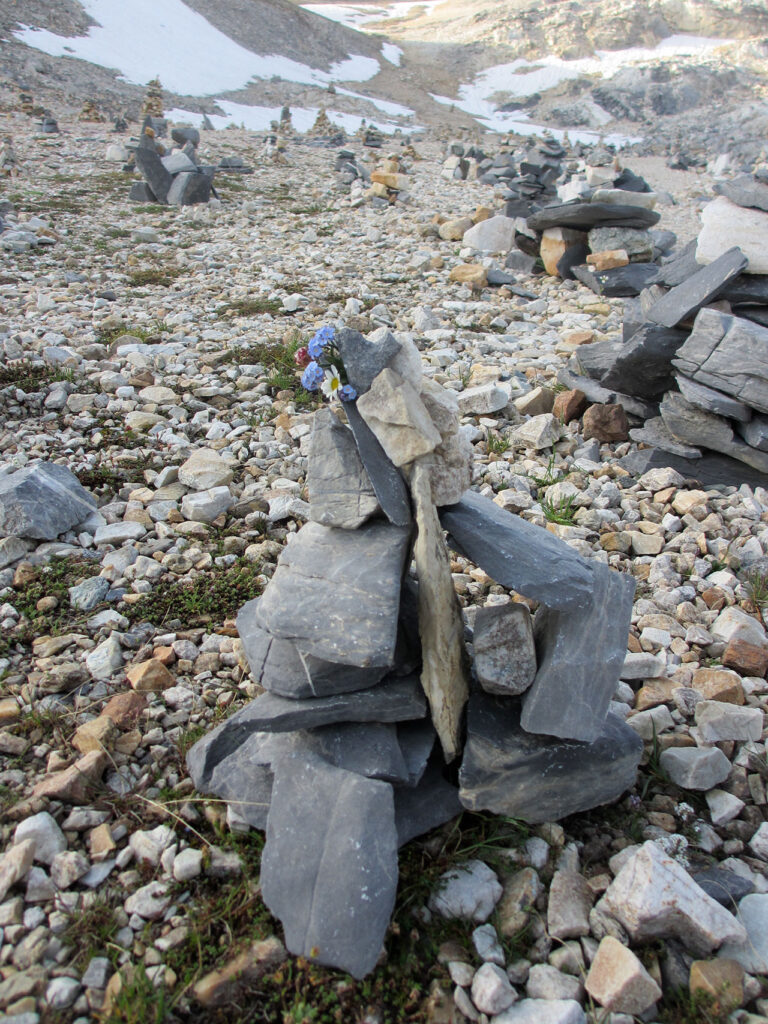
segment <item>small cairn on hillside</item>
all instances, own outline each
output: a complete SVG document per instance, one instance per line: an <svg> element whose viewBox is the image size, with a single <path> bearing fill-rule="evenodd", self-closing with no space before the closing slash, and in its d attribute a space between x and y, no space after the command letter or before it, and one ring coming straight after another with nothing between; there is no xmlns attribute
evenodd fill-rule
<svg viewBox="0 0 768 1024"><path fill-rule="evenodd" d="M149 81L142 106L141 113L142 117L153 117L162 118L164 114L164 109L162 87L158 76Z"/></svg>
<svg viewBox="0 0 768 1024"><path fill-rule="evenodd" d="M467 809L486 810L540 824L614 800L633 783L643 742L609 707L624 661L634 592L634 579L597 561L586 561L564 542L470 490L472 449L460 432L457 396L424 376L416 345L383 329L368 339L354 330L323 327L297 355L305 388L322 391L332 402L315 413L307 470L311 518L290 540L263 595L242 607L236 622L252 674L264 692L200 740L188 754L187 765L197 789L228 801L230 820L267 831L260 872L264 902L283 923L288 949L361 978L376 965L396 898L399 847ZM469 643L453 586L444 530L451 546L509 589L541 605L533 619L524 600L479 609Z"/></svg>
<svg viewBox="0 0 768 1024"><path fill-rule="evenodd" d="M153 119L148 116L137 145L133 146L135 165L145 180L134 182L128 197L135 202L183 206L205 203L214 195L213 180L216 171L215 167L199 165L197 161L198 130L190 126L175 126L171 134L175 147L168 153L154 141L154 132L149 123Z"/></svg>

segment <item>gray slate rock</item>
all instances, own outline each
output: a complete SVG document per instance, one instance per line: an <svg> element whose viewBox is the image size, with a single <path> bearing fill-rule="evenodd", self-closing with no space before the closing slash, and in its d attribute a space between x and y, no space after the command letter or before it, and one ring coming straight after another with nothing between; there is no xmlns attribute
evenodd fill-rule
<svg viewBox="0 0 768 1024"><path fill-rule="evenodd" d="M147 183L148 182L136 180L132 184L128 196L128 200L140 203L155 204L158 202L157 198Z"/></svg>
<svg viewBox="0 0 768 1024"><path fill-rule="evenodd" d="M85 580L76 586L69 588L69 600L72 607L85 611L89 611L105 600L111 585L108 580L100 576L96 576Z"/></svg>
<svg viewBox="0 0 768 1024"><path fill-rule="evenodd" d="M679 389L684 398L691 404L706 411L747 424L752 417L752 411L747 405L721 392L692 380L681 374L676 374L675 379Z"/></svg>
<svg viewBox="0 0 768 1024"><path fill-rule="evenodd" d="M527 218L527 226L536 231L543 231L548 228L561 226L587 231L596 226L610 226L640 228L650 227L659 222L661 216L658 212L634 206L597 203L570 203L546 207Z"/></svg>
<svg viewBox="0 0 768 1024"><path fill-rule="evenodd" d="M591 603L575 609L558 610L548 607L539 608L534 620L534 632L539 659L538 669L532 685L524 694L521 726L529 732L588 742L596 741L601 733L610 701L615 691L625 659L635 586L634 578L595 561L591 565L594 580Z"/></svg>
<svg viewBox="0 0 768 1024"><path fill-rule="evenodd" d="M748 321L710 309L703 309L696 318L690 337L677 353L674 364L685 376L734 397L760 412L768 413L768 329Z"/></svg>
<svg viewBox="0 0 768 1024"><path fill-rule="evenodd" d="M752 175L746 174L730 180L717 182L713 188L716 193L724 196L732 202L742 207L753 208L768 212L768 185L759 182Z"/></svg>
<svg viewBox="0 0 768 1024"><path fill-rule="evenodd" d="M184 206L194 205L208 202L212 189L212 174L202 170L191 172L182 172L175 176L167 194L167 201L169 205Z"/></svg>
<svg viewBox="0 0 768 1024"><path fill-rule="evenodd" d="M717 298L729 282L738 276L748 263L747 259L738 247L733 247L706 266L700 268L695 274L679 285L671 290L654 304L649 311L648 318L654 322L671 328L688 319L709 302Z"/></svg>
<svg viewBox="0 0 768 1024"><path fill-rule="evenodd" d="M474 670L480 684L486 692L509 696L522 694L531 684L535 676L537 667L531 616L527 606L517 603L498 606L489 605L478 609L475 620L473 643L474 651Z"/></svg>
<svg viewBox="0 0 768 1024"><path fill-rule="evenodd" d="M746 443L762 452L768 452L768 417L757 415L747 423L741 422L737 423L736 427L739 433Z"/></svg>
<svg viewBox="0 0 768 1024"><path fill-rule="evenodd" d="M88 518L97 508L96 499L80 484L76 476L64 466L51 463L40 463L0 477L0 535L50 541Z"/></svg>
<svg viewBox="0 0 768 1024"><path fill-rule="evenodd" d="M310 499L310 519L324 526L345 529L356 529L381 509L357 448L353 434L328 407L323 407L314 414L307 473L307 482Z"/></svg>
<svg viewBox="0 0 768 1024"><path fill-rule="evenodd" d="M272 693L295 699L320 697L369 688L381 680L387 671L387 667L367 668L339 664L320 659L299 649L293 641L275 638L259 627L255 620L258 598L245 604L238 613L236 624L248 663L256 682Z"/></svg>
<svg viewBox="0 0 768 1024"><path fill-rule="evenodd" d="M336 332L334 339L339 349L349 381L360 396L369 390L373 381L384 368L389 367L399 352L401 347L393 335L388 331L379 343L370 342L359 332L346 327Z"/></svg>
<svg viewBox="0 0 768 1024"><path fill-rule="evenodd" d="M460 800L458 788L443 777L441 766L441 759L438 754L430 764L416 787L397 786L394 790L395 812L395 822L399 846L403 846L412 839L444 824L463 812Z"/></svg>
<svg viewBox="0 0 768 1024"><path fill-rule="evenodd" d="M255 732L249 735L225 756L217 757L217 739L221 730L219 726L201 739L188 751L186 761L188 770L197 791L222 798L246 821L253 827L261 830L265 829L271 799L273 782L272 761L281 753L294 751L296 744L296 733L268 734Z"/></svg>
<svg viewBox="0 0 768 1024"><path fill-rule="evenodd" d="M748 274L742 274L733 280L722 293L721 297L729 302L734 306L739 305L768 305L768 275Z"/></svg>
<svg viewBox="0 0 768 1024"><path fill-rule="evenodd" d="M671 259L659 268L656 283L672 288L678 286L691 277L701 269L701 265L696 261L695 256L698 241L694 239Z"/></svg>
<svg viewBox="0 0 768 1024"><path fill-rule="evenodd" d="M267 841L261 858L261 883L264 902L283 924L287 949L293 953L345 971L362 979L376 964L394 905L398 879L397 846L392 788L386 783L370 780L334 767L315 757L297 758L285 757L276 762L273 797L267 824Z"/></svg>
<svg viewBox="0 0 768 1024"><path fill-rule="evenodd" d="M384 513L393 525L402 527L409 526L412 522L409 492L403 476L390 460L376 437L358 411L355 402L349 402L346 407L348 421L353 433L361 459L370 479L374 491Z"/></svg>
<svg viewBox="0 0 768 1024"><path fill-rule="evenodd" d="M633 334L629 341L624 343L613 360L612 364L600 381L603 387L649 399L657 398L672 386L674 381L672 359L687 339L687 332L647 323Z"/></svg>
<svg viewBox="0 0 768 1024"><path fill-rule="evenodd" d="M654 416L645 421L642 427L629 430L630 438L637 442L652 446L655 450L665 453L663 457L678 457L689 461L701 458L703 454L702 450L693 445L687 444L672 434L661 416Z"/></svg>
<svg viewBox="0 0 768 1024"><path fill-rule="evenodd" d="M689 478L695 478L704 486L723 485L738 485L743 482L753 487L759 486L768 487L768 475L757 472L745 464L731 458L712 452L703 453L701 458L691 459L670 454L657 448L648 448L643 450L631 453L619 460L618 464L635 476L641 476L650 469L670 466Z"/></svg>
<svg viewBox="0 0 768 1024"><path fill-rule="evenodd" d="M302 650L325 660L362 667L392 666L394 660L401 581L409 540L409 530L380 522L371 522L354 531L335 530L313 523L305 524L280 555L274 575L259 602L256 612L256 623L275 637L296 640Z"/></svg>
<svg viewBox="0 0 768 1024"><path fill-rule="evenodd" d="M467 740L460 776L460 800L468 810L486 810L536 823L551 821L613 801L634 784L637 769L644 745L638 735L614 714L608 714L597 741L586 743L537 736L523 730L520 724L519 700L476 693L470 697L467 722Z"/></svg>
<svg viewBox="0 0 768 1024"><path fill-rule="evenodd" d="M168 194L173 182L173 176L167 171L155 149L145 145L141 145L135 151L135 157L136 165L142 174L155 197L157 202L164 204L168 204ZM148 138L142 134L142 139Z"/></svg>
<svg viewBox="0 0 768 1024"><path fill-rule="evenodd" d="M593 581L591 567L571 547L548 532L525 521L502 509L492 501L469 490L459 503L439 509L441 525L449 532L449 545L482 568L500 584L554 608L569 608L590 605Z"/></svg>
<svg viewBox="0 0 768 1024"><path fill-rule="evenodd" d="M713 866L705 870L698 872L692 876L694 880L709 896L734 913L740 900L754 891L754 886L752 882L740 875L723 867Z"/></svg>
<svg viewBox="0 0 768 1024"><path fill-rule="evenodd" d="M397 728L398 742L406 765L407 777L403 784L412 787L418 785L426 770L429 759L435 744L436 732L432 722L427 718L422 720L415 720L398 723Z"/></svg>
<svg viewBox="0 0 768 1024"><path fill-rule="evenodd" d="M678 393L668 392L661 403L660 411L665 424L671 432L682 441L703 446L730 456L744 462L763 473L768 473L768 453L762 452L748 445L735 436L729 421L691 405Z"/></svg>
<svg viewBox="0 0 768 1024"><path fill-rule="evenodd" d="M585 264L573 267L573 276L599 295L610 297L634 297L640 294L643 289L658 280L659 269L655 264L638 262L603 271L594 271L589 265Z"/></svg>
<svg viewBox="0 0 768 1024"><path fill-rule="evenodd" d="M623 394L611 389L603 387L600 383L588 377L583 376L566 366L558 370L557 379L569 389L581 389L590 403L605 404L618 404L622 406L629 417L639 420L645 420L656 413L656 406L648 401L632 396ZM592 346L581 346L587 348Z"/></svg>

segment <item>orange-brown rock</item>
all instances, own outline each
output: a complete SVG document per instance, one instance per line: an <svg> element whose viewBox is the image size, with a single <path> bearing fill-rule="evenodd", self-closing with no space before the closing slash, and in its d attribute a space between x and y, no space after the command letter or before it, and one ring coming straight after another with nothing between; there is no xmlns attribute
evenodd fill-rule
<svg viewBox="0 0 768 1024"><path fill-rule="evenodd" d="M129 681L134 690L141 692L159 692L175 685L175 679L162 662L152 658L128 670L126 674Z"/></svg>
<svg viewBox="0 0 768 1024"><path fill-rule="evenodd" d="M383 185L387 188L396 191L408 189L408 176L398 173L392 173L384 171L374 171L371 175L372 182Z"/></svg>
<svg viewBox="0 0 768 1024"><path fill-rule="evenodd" d="M110 717L103 714L95 718L85 722L75 731L72 740L72 746L81 753L85 754L91 751L106 750L111 749L117 730L113 721Z"/></svg>
<svg viewBox="0 0 768 1024"><path fill-rule="evenodd" d="M475 290L479 290L487 286L487 277L485 269L481 266L473 264L460 264L452 269L450 273L450 280L458 283L467 284Z"/></svg>
<svg viewBox="0 0 768 1024"><path fill-rule="evenodd" d="M744 1000L744 968L736 961L725 958L711 960L700 960L692 962L689 977L690 994L703 993L715 999L726 1012L741 1006Z"/></svg>
<svg viewBox="0 0 768 1024"><path fill-rule="evenodd" d="M83 804L92 802L97 791L101 777L109 762L109 758L106 752L95 750L86 754L67 769L49 775L36 785L32 793L32 797L46 797L74 804Z"/></svg>
<svg viewBox="0 0 768 1024"><path fill-rule="evenodd" d="M557 264L568 249L579 243L586 244L587 236L582 232L562 227L547 228L543 233L540 248L540 256L548 275L559 276Z"/></svg>
<svg viewBox="0 0 768 1024"><path fill-rule="evenodd" d="M740 676L734 671L712 668L701 668L694 672L691 684L705 699L740 705L745 704L745 696Z"/></svg>
<svg viewBox="0 0 768 1024"><path fill-rule="evenodd" d="M722 664L727 668L735 669L743 675L765 677L768 667L768 645L754 643L745 638L734 635L728 642L722 657Z"/></svg>
<svg viewBox="0 0 768 1024"><path fill-rule="evenodd" d="M481 205L477 207L472 217L472 219L475 224L488 219L494 214L494 210L490 207Z"/></svg>
<svg viewBox="0 0 768 1024"><path fill-rule="evenodd" d="M628 265L630 261L626 250L606 250L588 255L585 261L590 265L598 272L621 267Z"/></svg>
<svg viewBox="0 0 768 1024"><path fill-rule="evenodd" d="M589 407L584 414L583 423L583 435L585 439L595 438L601 443L610 443L627 440L629 426L626 414L622 406L615 404L596 404Z"/></svg>
<svg viewBox="0 0 768 1024"><path fill-rule="evenodd" d="M443 240L460 241L467 230L473 226L472 218L465 217L446 221L439 226L439 235Z"/></svg>
<svg viewBox="0 0 768 1024"><path fill-rule="evenodd" d="M154 649L152 656L152 658L159 661L166 666L172 665L176 660L176 656L175 652L171 646L162 646Z"/></svg>
<svg viewBox="0 0 768 1024"><path fill-rule="evenodd" d="M583 330L579 331L571 331L563 336L563 340L566 344L579 346L592 343L595 339L595 332L591 330Z"/></svg>
<svg viewBox="0 0 768 1024"><path fill-rule="evenodd" d="M107 703L100 714L109 717L114 723L118 729L130 729L135 725L147 705L147 699L140 693L131 690L115 694Z"/></svg>
<svg viewBox="0 0 768 1024"><path fill-rule="evenodd" d="M552 411L554 416L561 420L564 423L568 423L581 416L588 404L587 399L583 391L579 389L560 391L555 397Z"/></svg>

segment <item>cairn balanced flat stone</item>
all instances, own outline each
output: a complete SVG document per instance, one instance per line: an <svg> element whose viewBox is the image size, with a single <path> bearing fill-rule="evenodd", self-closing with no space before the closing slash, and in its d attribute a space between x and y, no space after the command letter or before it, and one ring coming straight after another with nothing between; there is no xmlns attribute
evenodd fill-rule
<svg viewBox="0 0 768 1024"><path fill-rule="evenodd" d="M599 562L592 562L593 591L590 605L564 610L541 607L534 618L534 634L539 655L539 664L533 683L523 696L522 727L530 732L589 742L598 739L624 663L636 581L630 575L616 571Z"/></svg>
<svg viewBox="0 0 768 1024"><path fill-rule="evenodd" d="M702 267L692 276L669 292L652 305L648 313L648 319L654 322L671 328L690 318L704 306L718 297L730 281L737 277L747 265L747 259L738 247L732 247L706 266Z"/></svg>
<svg viewBox="0 0 768 1024"><path fill-rule="evenodd" d="M424 773L435 745L436 733L434 727L429 719L424 719L398 723L397 728L398 740L402 754L406 764L408 775L405 785L413 787L418 784Z"/></svg>
<svg viewBox="0 0 768 1024"><path fill-rule="evenodd" d="M275 765L275 777L265 845L261 861L261 888L266 905L283 924L288 951L361 978L373 969L378 959L394 905L398 879L397 842L392 788L387 783L366 779L328 764L318 757L282 757Z"/></svg>
<svg viewBox="0 0 768 1024"><path fill-rule="evenodd" d="M674 381L672 359L688 337L687 332L647 323L633 334L631 338L621 346L610 367L600 380L601 386L621 392L635 394L648 399L658 398L672 386Z"/></svg>
<svg viewBox="0 0 768 1024"><path fill-rule="evenodd" d="M768 475L760 473L743 463L723 455L712 452L703 453L700 458L693 459L674 455L654 447L631 453L619 460L618 464L634 476L640 476L651 468L669 467L674 468L686 477L696 478L703 486L728 485L746 483L753 487L760 486L768 488Z"/></svg>
<svg viewBox="0 0 768 1024"><path fill-rule="evenodd" d="M431 716L447 761L453 760L459 752L463 710L468 696L468 675L463 637L463 621L451 574L449 561L438 516L433 502L428 468L417 462L411 476L411 488L416 510L417 535L414 548L414 556L419 583L419 627L422 649L422 664L421 680L430 708Z"/></svg>
<svg viewBox="0 0 768 1024"><path fill-rule="evenodd" d="M86 520L96 509L97 501L80 483L77 477L65 467L57 464L42 462L0 477L0 535L51 541L74 526Z"/></svg>
<svg viewBox="0 0 768 1024"><path fill-rule="evenodd" d="M721 392L692 380L680 374L676 374L675 379L679 389L684 398L691 404L706 411L747 424L752 419L752 410L745 404Z"/></svg>
<svg viewBox="0 0 768 1024"><path fill-rule="evenodd" d="M191 779L199 792L216 796L224 800L252 827L265 830L273 785L272 760L281 752L291 752L295 745L294 734L277 734L253 733L225 757L217 760L211 754L212 744L215 752L216 735L221 727L217 728L197 742L188 752L186 762Z"/></svg>
<svg viewBox="0 0 768 1024"><path fill-rule="evenodd" d="M400 472L389 459L381 445L358 411L356 402L346 403L347 416L361 459L369 477L375 494L385 515L393 525L403 527L410 526L412 519L408 488Z"/></svg>
<svg viewBox="0 0 768 1024"><path fill-rule="evenodd" d="M519 700L475 693L470 696L467 718L467 740L459 778L461 804L471 811L485 810L535 823L556 820L615 800L634 783L643 748L641 738L617 716L610 714L605 719L598 739L589 744L528 734L520 725Z"/></svg>
<svg viewBox="0 0 768 1024"><path fill-rule="evenodd" d="M329 407L323 407L314 414L307 473L307 482L310 499L310 519L325 526L346 529L356 529L379 511L380 506L356 445L352 431L343 425Z"/></svg>
<svg viewBox="0 0 768 1024"><path fill-rule="evenodd" d="M704 308L697 315L691 335L678 352L673 364L686 376L734 397L760 412L768 413L768 329L746 320Z"/></svg>
<svg viewBox="0 0 768 1024"><path fill-rule="evenodd" d="M352 531L330 529L315 523L306 523L282 552L273 576L256 608L256 623L273 636L296 640L301 649L324 660L362 667L392 666L394 659L402 572L408 548L410 530L374 521Z"/></svg>
<svg viewBox="0 0 768 1024"><path fill-rule="evenodd" d="M442 439L416 389L392 370L387 368L380 372L367 392L357 400L357 409L375 435L390 460L399 468L432 451L440 444Z"/></svg>
<svg viewBox="0 0 768 1024"><path fill-rule="evenodd" d="M714 191L741 207L752 208L768 212L768 185L758 181L751 175L746 174L730 180L715 182Z"/></svg>
<svg viewBox="0 0 768 1024"><path fill-rule="evenodd" d="M346 327L336 332L334 339L338 347L350 383L360 396L369 390L374 380L382 370L390 366L402 348L392 333L387 331L379 343L369 341L359 332Z"/></svg>
<svg viewBox="0 0 768 1024"><path fill-rule="evenodd" d="M164 204L168 204L168 194L173 182L173 177L164 167L161 159L154 149L147 146L140 146L135 151L135 157L136 165L142 174L155 197L157 202Z"/></svg>
<svg viewBox="0 0 768 1024"><path fill-rule="evenodd" d="M691 277L701 269L702 265L697 262L695 257L696 251L696 239L694 239L689 243L667 263L663 264L659 269L656 283L671 288L678 286Z"/></svg>
<svg viewBox="0 0 768 1024"><path fill-rule="evenodd" d="M598 295L609 297L634 297L639 295L643 289L658 280L659 268L653 263L631 263L625 266L598 272L593 271L587 264L572 267L572 274Z"/></svg>
<svg viewBox="0 0 768 1024"><path fill-rule="evenodd" d="M592 568L570 546L542 528L533 525L502 509L491 500L469 490L459 503L439 509L441 526L449 533L449 545L483 569L501 585L539 601L548 607L563 609L590 605L593 585Z"/></svg>
<svg viewBox="0 0 768 1024"><path fill-rule="evenodd" d="M542 232L550 227L568 227L583 231L599 226L610 226L640 228L650 227L659 222L661 216L658 212L628 205L577 202L546 207L527 218L527 226L531 229Z"/></svg>
<svg viewBox="0 0 768 1024"><path fill-rule="evenodd" d="M387 671L387 667L363 668L329 662L301 651L293 641L274 638L256 624L255 616L259 598L243 605L237 617L236 625L250 669L256 682L270 692L293 699L320 697L369 688L381 680Z"/></svg>

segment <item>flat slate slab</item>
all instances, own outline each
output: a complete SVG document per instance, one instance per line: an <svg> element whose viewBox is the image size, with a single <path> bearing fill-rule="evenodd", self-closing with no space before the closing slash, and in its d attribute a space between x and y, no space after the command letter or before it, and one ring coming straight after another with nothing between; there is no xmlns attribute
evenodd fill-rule
<svg viewBox="0 0 768 1024"><path fill-rule="evenodd" d="M0 536L11 536L50 541L87 519L97 509L97 501L70 470L58 464L42 462L0 477Z"/></svg>
<svg viewBox="0 0 768 1024"><path fill-rule="evenodd" d="M412 522L410 501L408 489L401 472L394 466L370 428L359 413L355 402L348 402L346 406L347 418L353 433L361 459L370 479L372 487L384 513L391 523L396 526L409 526Z"/></svg>
<svg viewBox="0 0 768 1024"><path fill-rule="evenodd" d="M749 321L710 309L702 309L696 318L691 335L677 353L674 364L685 376L731 396L761 412L768 413L768 329Z"/></svg>
<svg viewBox="0 0 768 1024"><path fill-rule="evenodd" d="M737 277L726 287L721 296L733 305L749 304L762 305L768 305L768 275L742 274Z"/></svg>
<svg viewBox="0 0 768 1024"><path fill-rule="evenodd" d="M687 478L698 480L703 486L748 484L753 488L757 486L768 488L768 475L755 470L751 467L732 458L713 452L705 452L701 458L691 459L674 455L657 448L648 448L643 450L631 453L619 460L618 464L630 473L639 477L652 468L671 467Z"/></svg>
<svg viewBox="0 0 768 1024"><path fill-rule="evenodd" d="M593 588L591 603L575 609L560 610L541 606L534 619L534 635L539 656L538 668L532 684L522 697L521 726L529 732L591 742L598 739L625 660L636 580L631 576L614 570L599 562L592 562Z"/></svg>
<svg viewBox="0 0 768 1024"><path fill-rule="evenodd" d="M275 572L256 609L256 623L273 636L295 640L301 649L324 660L362 667L391 666L394 661L401 582L410 536L408 529L381 522L368 523L353 531L332 529L311 522L304 525L280 555Z"/></svg>
<svg viewBox="0 0 768 1024"><path fill-rule="evenodd" d="M543 231L548 228L562 226L586 231L597 226L611 226L641 228L651 227L660 221L660 214L655 211L629 205L577 202L546 207L528 217L526 223L529 228L538 231Z"/></svg>
<svg viewBox="0 0 768 1024"><path fill-rule="evenodd" d="M601 386L621 392L633 394L651 400L659 397L674 385L674 373L672 359L688 338L687 332L650 323L643 326L619 349L610 367L600 380Z"/></svg>
<svg viewBox="0 0 768 1024"><path fill-rule="evenodd" d="M730 421L692 405L680 393L668 391L660 405L660 412L665 424L672 434L685 442L717 451L743 462L763 473L768 473L768 453L759 450L746 443L734 434L733 426Z"/></svg>
<svg viewBox="0 0 768 1024"><path fill-rule="evenodd" d="M645 420L656 413L656 406L648 401L632 396L623 394L616 391L602 386L599 382L575 372L568 367L561 367L558 371L557 377L558 381L566 386L569 390L578 389L583 392L590 403L606 404L618 404L623 407L627 415L637 420Z"/></svg>
<svg viewBox="0 0 768 1024"><path fill-rule="evenodd" d="M674 258L663 264L658 269L657 283L672 288L681 284L700 270L703 266L697 262L695 256L697 243L695 238L678 253L674 253Z"/></svg>
<svg viewBox="0 0 768 1024"><path fill-rule="evenodd" d="M169 191L173 183L173 177L164 166L160 157L152 147L141 145L135 151L135 158L136 164L159 203L167 204Z"/></svg>
<svg viewBox="0 0 768 1024"><path fill-rule="evenodd" d="M236 624L249 666L256 682L272 693L295 699L326 696L370 688L382 679L387 671L387 667L363 668L330 662L301 651L293 641L273 637L259 626L255 620L259 599L254 599L243 606L237 616Z"/></svg>
<svg viewBox="0 0 768 1024"><path fill-rule="evenodd" d="M634 297L639 295L645 287L657 282L659 275L659 268L656 264L639 262L603 271L595 271L587 264L573 266L571 274L597 294L608 297Z"/></svg>
<svg viewBox="0 0 768 1024"><path fill-rule="evenodd" d="M742 207L757 209L768 212L768 185L758 181L751 175L745 174L730 180L717 182L714 187L715 192L724 196L732 202Z"/></svg>
<svg viewBox="0 0 768 1024"><path fill-rule="evenodd" d="M314 413L307 470L307 484L309 491L311 520L325 526L346 529L356 529L380 510L380 506L358 450L353 434L327 406Z"/></svg>
<svg viewBox="0 0 768 1024"><path fill-rule="evenodd" d="M439 509L440 522L449 535L449 545L483 569L501 585L533 598L552 608L570 608L590 605L593 585L592 568L570 546L542 528L533 525L502 509L491 500L469 490L459 503Z"/></svg>
<svg viewBox="0 0 768 1024"><path fill-rule="evenodd" d="M747 265L748 260L738 247L733 247L706 266L701 267L697 272L669 292L655 303L648 312L648 319L654 322L671 328L688 319L704 306L718 297L729 282L736 278Z"/></svg>
<svg viewBox="0 0 768 1024"><path fill-rule="evenodd" d="M707 411L747 424L752 419L752 410L745 404L721 392L690 379L680 374L676 374L675 379L680 391L686 400L692 404Z"/></svg>
<svg viewBox="0 0 768 1024"><path fill-rule="evenodd" d="M386 783L370 780L327 764L318 757L284 757L275 764L275 778L267 828L267 840L261 858L261 889L267 907L283 924L288 951L361 978L373 969L378 959L394 905L398 879L397 844L392 787Z"/></svg>
<svg viewBox="0 0 768 1024"><path fill-rule="evenodd" d="M460 776L460 798L463 806L471 811L485 810L535 823L552 821L613 801L634 784L637 769L643 750L643 743L639 736L617 716L608 714L598 739L589 744L528 734L520 725L519 701L476 693L471 696L468 707L467 741Z"/></svg>

